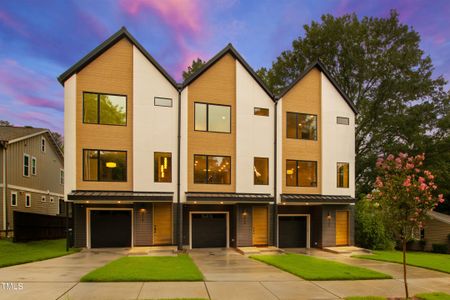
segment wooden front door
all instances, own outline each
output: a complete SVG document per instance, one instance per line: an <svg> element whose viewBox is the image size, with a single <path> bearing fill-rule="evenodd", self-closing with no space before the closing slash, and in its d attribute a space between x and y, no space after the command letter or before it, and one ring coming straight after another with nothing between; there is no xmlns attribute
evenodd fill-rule
<svg viewBox="0 0 450 300"><path fill-rule="evenodd" d="M348 237L348 211L337 211L336 214L336 246L348 245L349 244Z"/></svg>
<svg viewBox="0 0 450 300"><path fill-rule="evenodd" d="M263 206L253 206L252 224L252 240L254 246L261 245L268 245L268 208Z"/></svg>
<svg viewBox="0 0 450 300"><path fill-rule="evenodd" d="M172 205L164 203L165 204L153 204L153 245L167 245L172 244Z"/></svg>

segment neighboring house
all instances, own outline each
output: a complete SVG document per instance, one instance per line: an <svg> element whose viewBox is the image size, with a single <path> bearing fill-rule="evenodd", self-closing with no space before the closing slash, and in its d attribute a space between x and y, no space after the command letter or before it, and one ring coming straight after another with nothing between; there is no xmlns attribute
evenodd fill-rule
<svg viewBox="0 0 450 300"><path fill-rule="evenodd" d="M354 164L355 107L339 88L320 62L313 64L280 96L274 96L231 44L227 46L182 84L177 84L155 60L123 27L58 78L65 90L65 199L74 203L74 240L77 247L101 247L159 245L177 245L181 247L232 247L273 245L283 247L321 247L353 244Z"/></svg>
<svg viewBox="0 0 450 300"><path fill-rule="evenodd" d="M49 130L40 128L22 127L0 127L0 148L1 152L0 159L0 187L2 192L0 196L1 210L0 218L2 231L13 229L13 211L18 211L54 215L60 214L60 206L64 208L64 169L63 154L53 138Z"/></svg>
<svg viewBox="0 0 450 300"><path fill-rule="evenodd" d="M425 225L421 232L421 238L426 241L424 250L428 251L432 251L432 244L442 244L449 245L450 227L450 216L445 214L433 211L428 212L429 220L425 221Z"/></svg>

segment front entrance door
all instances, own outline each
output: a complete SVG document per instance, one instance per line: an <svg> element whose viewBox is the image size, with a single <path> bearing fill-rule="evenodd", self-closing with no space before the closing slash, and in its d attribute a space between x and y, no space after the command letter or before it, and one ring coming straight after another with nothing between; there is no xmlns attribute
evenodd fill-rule
<svg viewBox="0 0 450 300"><path fill-rule="evenodd" d="M347 245L349 244L348 239L348 211L336 211L336 246L340 246Z"/></svg>
<svg viewBox="0 0 450 300"><path fill-rule="evenodd" d="M265 206L253 206L252 224L252 238L254 246L261 245L268 245L268 208Z"/></svg>
<svg viewBox="0 0 450 300"><path fill-rule="evenodd" d="M160 203L162 204L154 204L153 209L153 245L167 245L172 244L172 204Z"/></svg>

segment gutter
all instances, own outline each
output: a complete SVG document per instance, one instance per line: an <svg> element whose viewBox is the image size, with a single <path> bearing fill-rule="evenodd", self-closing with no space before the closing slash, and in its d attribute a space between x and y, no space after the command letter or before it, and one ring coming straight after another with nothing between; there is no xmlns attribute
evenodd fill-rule
<svg viewBox="0 0 450 300"><path fill-rule="evenodd" d="M2 172L3 176L3 225L2 227L5 232L5 235L7 238L8 234L8 224L7 203L7 191L8 187L7 178L7 150L8 142L6 141L2 141L0 145L1 145L3 149L2 153L3 159L3 168Z"/></svg>
<svg viewBox="0 0 450 300"><path fill-rule="evenodd" d="M178 130L177 141L177 225L177 234L178 232L177 240L177 244L178 250L182 250L182 207L180 196L180 176L181 178L180 172L181 150L181 96L182 86L178 86L178 127L177 132Z"/></svg>
<svg viewBox="0 0 450 300"><path fill-rule="evenodd" d="M277 113L278 103L277 99L274 98L275 103L274 122L274 201L273 222L273 245L278 248L278 219L277 188Z"/></svg>

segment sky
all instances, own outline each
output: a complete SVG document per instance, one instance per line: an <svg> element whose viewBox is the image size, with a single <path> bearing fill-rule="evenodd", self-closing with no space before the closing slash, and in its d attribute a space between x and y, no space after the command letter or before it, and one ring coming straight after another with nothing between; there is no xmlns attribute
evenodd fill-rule
<svg viewBox="0 0 450 300"><path fill-rule="evenodd" d="M130 32L176 80L180 82L182 71L197 57L207 60L231 42L254 69L269 67L281 51L289 49L293 40L304 34L303 25L319 20L322 14L341 15L354 12L360 17L364 16L387 17L392 8L399 12L401 21L420 33L422 50L432 58L435 68L434 76L443 75L445 79L450 80L450 0L369 0L273 0L119 0L115 1L99 0L0 0L0 120L7 120L18 126L29 125L63 133L63 88L55 78L124 25Z"/></svg>

